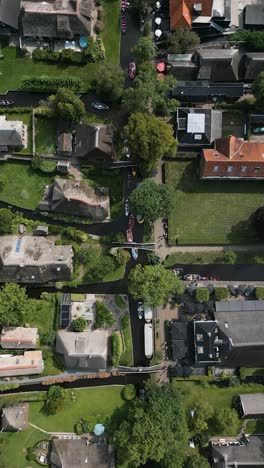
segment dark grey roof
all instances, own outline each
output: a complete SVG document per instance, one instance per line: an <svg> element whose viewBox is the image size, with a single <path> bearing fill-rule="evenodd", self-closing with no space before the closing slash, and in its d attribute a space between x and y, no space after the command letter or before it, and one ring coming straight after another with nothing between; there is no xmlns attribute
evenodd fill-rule
<svg viewBox="0 0 264 468"><path fill-rule="evenodd" d="M237 99L242 96L244 92L244 88L243 83L212 83L207 80L198 80L196 81L185 81L179 82L177 86L173 89L172 94L173 97L183 102L199 102L203 100L209 99L215 96L229 98L233 98Z"/></svg>
<svg viewBox="0 0 264 468"><path fill-rule="evenodd" d="M74 154L79 157L93 158L93 154L95 157L108 158L106 159L112 158L113 144L113 129L111 125L93 124L79 124L76 128L76 145L74 150Z"/></svg>
<svg viewBox="0 0 264 468"><path fill-rule="evenodd" d="M243 416L247 416L245 417L252 416L263 416L264 414L264 393L254 393L250 394L245 394L239 395L242 408L243 412Z"/></svg>
<svg viewBox="0 0 264 468"><path fill-rule="evenodd" d="M198 75L198 79L205 79L214 81L218 82L227 81L237 81L239 78L239 73L240 53L238 49L223 49L209 48L211 49L200 48L198 52L200 67Z"/></svg>
<svg viewBox="0 0 264 468"><path fill-rule="evenodd" d="M244 79L247 80L255 80L256 78L259 74L260 73L264 71L264 52L255 52L251 53L246 53L245 56L245 70Z"/></svg>
<svg viewBox="0 0 264 468"><path fill-rule="evenodd" d="M212 445L211 447L211 451L213 463L214 468L230 468L235 466L238 468L247 468L264 467L264 436L249 436L249 442L243 440L243 445Z"/></svg>
<svg viewBox="0 0 264 468"><path fill-rule="evenodd" d="M114 468L113 450L112 446L87 444L86 439L52 439L52 448L50 458L51 464L51 468Z"/></svg>
<svg viewBox="0 0 264 468"><path fill-rule="evenodd" d="M264 25L264 6L259 4L260 5L256 5L252 4L253 5L247 5L245 8L245 25Z"/></svg>
<svg viewBox="0 0 264 468"><path fill-rule="evenodd" d="M209 145L222 136L222 111L218 110L202 108L187 108L181 107L177 109L177 125L176 132L179 145L194 146L198 146ZM194 120L194 124L191 125L190 119ZM197 120L197 125L195 124L195 120Z"/></svg>
<svg viewBox="0 0 264 468"><path fill-rule="evenodd" d="M229 340L219 327L216 321L211 320L209 321L194 321L194 335L195 355L195 359L197 363L206 363L221 362L221 355L226 355L230 348L230 344Z"/></svg>
<svg viewBox="0 0 264 468"><path fill-rule="evenodd" d="M20 10L20 0L0 0L0 22L1 22L15 29L18 29L18 21Z"/></svg>

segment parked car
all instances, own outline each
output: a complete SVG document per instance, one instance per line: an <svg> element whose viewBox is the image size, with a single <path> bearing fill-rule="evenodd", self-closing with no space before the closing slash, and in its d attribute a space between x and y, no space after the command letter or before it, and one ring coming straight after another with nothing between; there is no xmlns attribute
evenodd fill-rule
<svg viewBox="0 0 264 468"><path fill-rule="evenodd" d="M247 285L246 289L245 290L244 295L247 297L254 293L255 291L255 286L251 285Z"/></svg>
<svg viewBox="0 0 264 468"><path fill-rule="evenodd" d="M91 103L91 105L94 109L102 111L106 111L109 110L109 106L104 103L96 101L95 101Z"/></svg>
<svg viewBox="0 0 264 468"><path fill-rule="evenodd" d="M187 274L184 276L184 280L189 281L197 281L202 279L201 275L197 274Z"/></svg>
<svg viewBox="0 0 264 468"><path fill-rule="evenodd" d="M141 319L143 318L144 309L143 304L142 302L138 302L137 308L138 318Z"/></svg>
<svg viewBox="0 0 264 468"><path fill-rule="evenodd" d="M135 77L136 73L136 66L135 62L130 62L128 72L129 77L132 81Z"/></svg>
<svg viewBox="0 0 264 468"><path fill-rule="evenodd" d="M126 216L130 215L129 214L129 204L128 200L126 200L124 206L125 217Z"/></svg>
<svg viewBox="0 0 264 468"><path fill-rule="evenodd" d="M171 271L176 275L180 276L183 272L183 268L176 268Z"/></svg>
<svg viewBox="0 0 264 468"><path fill-rule="evenodd" d="M122 15L121 18L121 30L123 34L125 34L127 27L126 19L124 15Z"/></svg>
<svg viewBox="0 0 264 468"><path fill-rule="evenodd" d="M132 243L133 241L133 235L132 230L128 229L127 230L126 232L127 242Z"/></svg>
<svg viewBox="0 0 264 468"><path fill-rule="evenodd" d="M0 100L0 106L9 106L14 104L14 101L10 100Z"/></svg>
<svg viewBox="0 0 264 468"><path fill-rule="evenodd" d="M228 289L232 297L233 296L237 296L237 288L233 285L228 285Z"/></svg>

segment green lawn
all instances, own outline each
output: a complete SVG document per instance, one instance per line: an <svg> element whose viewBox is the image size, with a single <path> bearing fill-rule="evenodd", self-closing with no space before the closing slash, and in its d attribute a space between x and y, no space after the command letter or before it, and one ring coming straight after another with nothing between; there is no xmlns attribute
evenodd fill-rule
<svg viewBox="0 0 264 468"><path fill-rule="evenodd" d="M259 419L259 420L249 420L246 426L246 431L245 429L246 434L263 434L264 432L264 420L263 419Z"/></svg>
<svg viewBox="0 0 264 468"><path fill-rule="evenodd" d="M188 162L168 162L165 166L167 184L176 190L175 201L175 206L169 217L169 241L173 246L177 239L179 244L205 244L254 243L258 241L248 219L258 207L263 205L264 186L262 181L200 181L199 176L199 164L197 160Z"/></svg>
<svg viewBox="0 0 264 468"><path fill-rule="evenodd" d="M64 409L62 413L58 413L54 415L47 415L43 408L43 402L35 402L30 404L30 409L29 418L30 422L47 431L54 431L73 432L75 423L80 419L90 415L95 416L99 415L105 418L112 416L116 408L122 407L124 403L121 397L122 386L109 386L105 387L85 388L76 390L77 397L76 402L71 404Z"/></svg>
<svg viewBox="0 0 264 468"><path fill-rule="evenodd" d="M6 119L9 120L14 120L23 121L24 124L27 125L27 147L23 149L16 152L16 153L21 154L32 154L32 113L30 112L25 112L23 113L10 113L6 114ZM1 79L0 82L1 84Z"/></svg>
<svg viewBox="0 0 264 468"><path fill-rule="evenodd" d="M42 197L43 188L47 185L50 184L53 178L51 176L32 169L31 165L27 163L17 162L0 162L1 175L8 181L0 192L0 200L10 203L22 208L35 209L40 201Z"/></svg>
<svg viewBox="0 0 264 468"><path fill-rule="evenodd" d="M1 62L1 66L0 93L4 93L8 90L15 90L20 88L21 84L21 80L24 75L34 76L43 75L51 75L63 77L71 76L75 76L80 78L82 82L82 87L81 91L86 92L92 88L98 65L94 63L89 63L85 65L77 65L55 64L39 61L34 62L29 58L23 57L19 49L12 47L8 47L5 41L2 41L2 48L1 52L4 58ZM104 18L105 28L102 34L102 38L106 52L106 59L117 64L119 60L120 28L120 3L116 0L104 0Z"/></svg>
<svg viewBox="0 0 264 468"><path fill-rule="evenodd" d="M164 262L164 266L168 267L172 266L176 264L225 264L225 252L213 251L207 252L181 252L175 253L168 255ZM234 251L237 256L236 261L237 264L249 264L264 263L264 251L257 251L251 252Z"/></svg>
<svg viewBox="0 0 264 468"><path fill-rule="evenodd" d="M125 347L124 351L121 356L120 359L119 363L120 365L131 366L134 364L133 361L133 352L132 341L131 328L129 312L126 312L123 316L120 321L121 325L121 330L122 330Z"/></svg>
<svg viewBox="0 0 264 468"><path fill-rule="evenodd" d="M57 120L49 119L45 119L38 117L36 120L36 132L35 136L36 154L41 155L54 155L56 149L57 139L57 134L58 124Z"/></svg>
<svg viewBox="0 0 264 468"><path fill-rule="evenodd" d="M0 451L1 467L6 468L38 468L41 466L34 461L28 461L26 458L26 449L35 445L37 442L47 438L47 435L30 426L27 430L18 433L16 432L2 433L0 437L3 441L3 445L0 446Z"/></svg>

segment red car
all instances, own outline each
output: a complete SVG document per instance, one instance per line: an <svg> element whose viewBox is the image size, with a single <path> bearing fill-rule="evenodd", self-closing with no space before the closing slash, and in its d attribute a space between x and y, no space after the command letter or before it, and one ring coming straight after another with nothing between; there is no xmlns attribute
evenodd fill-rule
<svg viewBox="0 0 264 468"><path fill-rule="evenodd" d="M126 32L127 25L126 23L126 19L124 15L122 15L121 18L121 30L123 34Z"/></svg>
<svg viewBox="0 0 264 468"><path fill-rule="evenodd" d="M136 72L136 66L135 62L130 62L129 67L128 74L130 79L133 80L135 78Z"/></svg>
<svg viewBox="0 0 264 468"><path fill-rule="evenodd" d="M133 241L133 235L132 230L128 229L126 232L127 240L127 242L132 243Z"/></svg>

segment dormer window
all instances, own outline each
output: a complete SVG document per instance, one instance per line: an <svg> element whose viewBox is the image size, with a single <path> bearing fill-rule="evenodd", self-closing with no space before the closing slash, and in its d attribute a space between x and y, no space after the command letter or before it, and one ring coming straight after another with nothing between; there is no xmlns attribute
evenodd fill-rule
<svg viewBox="0 0 264 468"><path fill-rule="evenodd" d="M219 157L219 154L217 153L213 153L213 156L217 158Z"/></svg>

